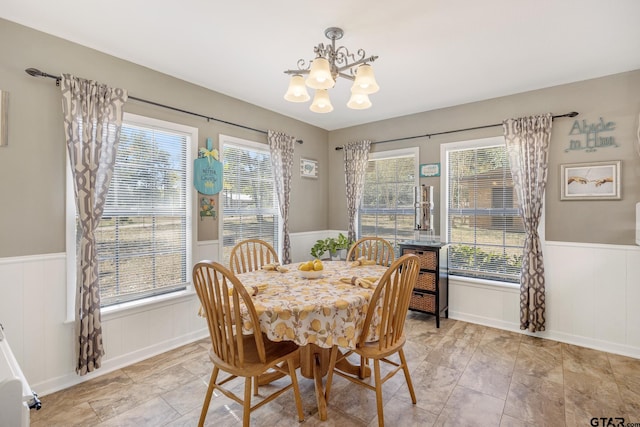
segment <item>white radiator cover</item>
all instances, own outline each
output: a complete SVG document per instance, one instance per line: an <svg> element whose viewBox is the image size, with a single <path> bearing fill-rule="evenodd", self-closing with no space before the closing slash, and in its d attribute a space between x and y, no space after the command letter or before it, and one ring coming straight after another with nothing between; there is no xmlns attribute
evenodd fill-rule
<svg viewBox="0 0 640 427"><path fill-rule="evenodd" d="M29 412L31 407L40 409L40 403L36 395L32 392L26 379L12 352L1 325L0 326L0 427L25 427L30 425L30 416Z"/></svg>

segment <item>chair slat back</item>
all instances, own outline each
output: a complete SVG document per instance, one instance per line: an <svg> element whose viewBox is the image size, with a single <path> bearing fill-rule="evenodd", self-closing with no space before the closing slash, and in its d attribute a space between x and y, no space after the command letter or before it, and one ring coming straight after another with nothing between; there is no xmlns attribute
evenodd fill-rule
<svg viewBox="0 0 640 427"><path fill-rule="evenodd" d="M367 260L375 260L378 265L388 266L395 261L395 253L392 245L385 239L377 237L363 237L354 243L349 250L347 254L347 261L354 261L364 256Z"/></svg>
<svg viewBox="0 0 640 427"><path fill-rule="evenodd" d="M361 336L359 345L364 345L376 311L380 313L380 322L378 348L381 352L394 345L403 337L404 327L410 300L419 272L419 258L413 254L407 254L394 261L381 278L371 298L363 326L363 332Z"/></svg>
<svg viewBox="0 0 640 427"><path fill-rule="evenodd" d="M222 361L236 368L243 368L245 361L245 353L242 330L243 324L242 311L246 309L254 330L254 337L260 360L264 363L266 357L263 338L259 330L259 320L254 306L250 296L240 281L229 269L218 263L210 261L200 261L193 267L193 283L206 317L214 354Z"/></svg>
<svg viewBox="0 0 640 427"><path fill-rule="evenodd" d="M259 239L247 239L236 244L233 248L230 255L230 265L231 271L237 274L258 270L265 265L279 262L277 253L273 247L268 243Z"/></svg>

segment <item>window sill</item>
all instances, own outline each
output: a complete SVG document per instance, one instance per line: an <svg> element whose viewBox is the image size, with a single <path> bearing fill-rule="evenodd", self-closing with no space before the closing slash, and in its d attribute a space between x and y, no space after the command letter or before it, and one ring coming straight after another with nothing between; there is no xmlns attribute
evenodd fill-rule
<svg viewBox="0 0 640 427"><path fill-rule="evenodd" d="M504 282L484 279L472 278L461 276L450 275L449 277L450 285L452 281L456 283L460 284L464 286L469 286L487 289L496 289L496 288L508 290L519 291L520 289L520 285L515 283Z"/></svg>
<svg viewBox="0 0 640 427"><path fill-rule="evenodd" d="M114 305L107 307L101 309L101 320L106 321L128 316L163 307L171 305L192 299L197 299L197 295L192 286L188 286L186 290L150 297L134 301ZM66 324L70 323L74 323L74 319L67 319Z"/></svg>

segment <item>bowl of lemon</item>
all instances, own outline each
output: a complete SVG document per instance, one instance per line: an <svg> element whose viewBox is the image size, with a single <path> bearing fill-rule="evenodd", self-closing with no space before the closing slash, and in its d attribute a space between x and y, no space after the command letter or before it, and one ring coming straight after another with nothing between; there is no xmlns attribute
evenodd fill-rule
<svg viewBox="0 0 640 427"><path fill-rule="evenodd" d="M324 267L321 260L317 259L308 261L301 263L298 267L298 271L301 277L309 279L313 279L320 278L322 275Z"/></svg>

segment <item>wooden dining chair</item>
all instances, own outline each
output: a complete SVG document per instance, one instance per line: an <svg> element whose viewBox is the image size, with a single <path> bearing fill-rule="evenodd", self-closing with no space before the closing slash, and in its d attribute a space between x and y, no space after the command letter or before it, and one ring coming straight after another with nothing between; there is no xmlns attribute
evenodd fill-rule
<svg viewBox="0 0 640 427"><path fill-rule="evenodd" d="M370 236L372 237L364 237L356 241L350 248L347 254L347 262L357 260L362 257L364 257L368 260L374 260L379 265L388 266L395 261L395 253L392 245L385 239L378 237Z"/></svg>
<svg viewBox="0 0 640 427"><path fill-rule="evenodd" d="M279 263L277 252L269 243L259 239L247 239L236 244L232 249L230 256L230 267L232 272L236 274L257 270L268 264L272 264Z"/></svg>
<svg viewBox="0 0 640 427"><path fill-rule="evenodd" d="M370 300L363 326L362 333L355 349L342 354L338 357L338 346L332 347L326 388L328 401L328 392L331 386L332 377L334 373L364 387L375 391L376 395L378 422L379 427L384 426L382 387L385 382L396 374L399 370L403 371L413 404L416 404L416 398L403 348L406 340L404 332L404 327L411 295L419 272L419 258L413 254L407 254L394 261L381 278ZM352 375L341 371L335 368L337 362L354 353L367 360L373 360L374 386L362 379L363 375ZM379 338L376 342L366 342L367 334L376 315L380 315ZM392 370L383 378L381 377L380 361L393 366ZM397 353L399 357L399 363L388 358Z"/></svg>
<svg viewBox="0 0 640 427"><path fill-rule="evenodd" d="M304 416L296 373L296 366L299 359L299 348L293 341L274 342L267 339L260 331L258 316L250 296L238 278L228 269L222 265L211 261L201 261L193 267L193 283L205 313L212 346L209 355L213 365L213 369L198 425L203 427L213 391L218 390L226 396L243 406L243 426L248 427L250 423L250 412L271 401L292 387L300 423L304 420ZM291 382L265 396L263 400L252 406L251 384L253 379L269 370L273 370L290 376ZM238 377L245 377L244 395L243 399L222 385ZM254 334L243 334L239 324L244 329L249 321ZM221 370L227 374L224 379L217 379ZM242 317L242 310L247 311L249 320Z"/></svg>

